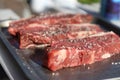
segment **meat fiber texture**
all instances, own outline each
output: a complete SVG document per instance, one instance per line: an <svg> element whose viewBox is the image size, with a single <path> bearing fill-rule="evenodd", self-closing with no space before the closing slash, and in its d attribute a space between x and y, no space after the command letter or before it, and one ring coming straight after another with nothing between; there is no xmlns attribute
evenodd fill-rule
<svg viewBox="0 0 120 80"><path fill-rule="evenodd" d="M23 30L28 30L29 28L32 29L35 27L40 27L45 28L48 26L41 26L41 24L43 25L47 25L62 24L77 24L84 23L88 23L92 22L93 18L91 15L87 14L63 14L57 13L59 14L48 14L39 16L35 16L27 19L23 19L11 22L8 29L9 33L15 36L19 31L25 29Z"/></svg>
<svg viewBox="0 0 120 80"><path fill-rule="evenodd" d="M41 44L51 44L51 42L55 42L59 40L68 39L75 39L90 36L88 35L99 33L97 32L101 32L103 31L98 25L87 23L83 23L85 24L80 24L74 25L76 24L64 25L54 25L53 27L53 25L47 29L43 29L39 28L41 29L37 28L37 29L35 28L31 30L32 29L25 31L27 30L22 30L19 32L20 36L19 35L20 39L20 47L21 49L26 48L34 47Z"/></svg>
<svg viewBox="0 0 120 80"><path fill-rule="evenodd" d="M100 61L107 58L111 57L113 55L120 53L120 39L118 35L117 35L113 32L101 32L103 33L99 33L94 35L90 35L89 37L78 39L62 40L54 43L54 41L51 45L51 46L44 49L44 58L41 59L43 59L42 64L47 67L51 70L54 71L64 68L68 67L72 67L82 65L95 63L96 61ZM39 56L37 56L36 61L41 62Z"/></svg>

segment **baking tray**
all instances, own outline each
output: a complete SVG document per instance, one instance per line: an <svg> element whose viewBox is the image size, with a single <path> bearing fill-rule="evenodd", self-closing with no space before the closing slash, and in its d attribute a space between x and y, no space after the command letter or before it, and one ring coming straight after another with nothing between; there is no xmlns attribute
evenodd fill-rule
<svg viewBox="0 0 120 80"><path fill-rule="evenodd" d="M15 60L23 71L26 76L31 80L104 80L118 78L116 79L120 78L120 56L119 54L105 60L97 62L93 64L89 65L84 65L76 67L71 68L67 68L63 69L53 72L44 67L39 64L38 64L31 59L30 56L34 54L34 56L38 56L38 54L40 54L39 50L38 50L35 55L35 51L31 49L22 50L18 49L19 44L17 43L16 39L15 39L9 35L9 34L6 27L2 27L1 29L0 27L0 38L6 47L9 51L12 56L13 56ZM111 24L105 20L98 16L94 16L94 20L93 23L98 24L105 30L108 31L114 31L116 34L120 35L120 28L112 24Z"/></svg>

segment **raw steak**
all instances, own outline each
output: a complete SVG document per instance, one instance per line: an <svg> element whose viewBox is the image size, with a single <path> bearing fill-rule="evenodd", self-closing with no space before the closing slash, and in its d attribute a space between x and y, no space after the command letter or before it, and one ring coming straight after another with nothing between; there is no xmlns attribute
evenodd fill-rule
<svg viewBox="0 0 120 80"><path fill-rule="evenodd" d="M88 14L53 14L49 15L51 14L47 15L49 14L42 16L37 16L27 19L23 19L16 21L15 21L11 23L10 23L8 31L9 31L9 33L15 36L17 32L18 32L22 29L32 27L32 28L35 27L43 27L41 28L45 27L46 29L46 26L41 26L41 24L44 25L42 24L46 25L61 24L75 24L84 23L88 23L92 21L92 16Z"/></svg>
<svg viewBox="0 0 120 80"><path fill-rule="evenodd" d="M85 38L69 40L64 40L56 42L52 44L51 45L51 46L44 49L44 53L41 59L40 56L34 57L32 58L33 60L38 62L43 62L40 64L42 64L47 67L51 70L54 71L67 67L72 67L82 65L95 63L96 61L100 61L107 58L111 57L113 55L120 53L120 40L119 35L118 37L115 33L111 32L104 32L100 33L93 35L90 36ZM41 60L42 58L42 61Z"/></svg>
<svg viewBox="0 0 120 80"><path fill-rule="evenodd" d="M59 40L68 39L72 39L85 37L90 35L93 34L104 31L99 27L100 26L93 24L89 24L88 22L88 24L72 25L57 25L55 26L54 24L54 27L51 27L47 29L41 30L39 28L34 30L34 28L32 31L32 29L25 31L27 30L21 30L20 33L20 37L19 35L20 39L20 48L26 48L33 47L37 45L44 44L51 44L49 43L54 42Z"/></svg>

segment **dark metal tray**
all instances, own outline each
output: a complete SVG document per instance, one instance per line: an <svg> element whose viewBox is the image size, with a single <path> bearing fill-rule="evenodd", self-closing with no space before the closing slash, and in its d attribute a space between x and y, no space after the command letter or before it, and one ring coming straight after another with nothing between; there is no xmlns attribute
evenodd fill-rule
<svg viewBox="0 0 120 80"><path fill-rule="evenodd" d="M9 51L12 56L13 56L15 60L23 71L26 76L31 80L100 80L114 78L120 78L120 55L116 55L108 59L98 62L95 63L91 65L84 65L77 67L71 68L67 68L63 69L53 72L44 67L40 65L39 65L29 58L29 56L35 53L34 50L30 49L32 50L26 49L28 50L21 50L17 48L18 45L15 39L13 41L12 39L8 32L7 33L7 28L0 28L0 38L2 41L2 42L6 47ZM108 31L113 31L119 35L120 35L120 29L116 26L104 20L100 17L94 17L94 19L93 23L98 24L105 30ZM14 47L15 46L17 47Z"/></svg>

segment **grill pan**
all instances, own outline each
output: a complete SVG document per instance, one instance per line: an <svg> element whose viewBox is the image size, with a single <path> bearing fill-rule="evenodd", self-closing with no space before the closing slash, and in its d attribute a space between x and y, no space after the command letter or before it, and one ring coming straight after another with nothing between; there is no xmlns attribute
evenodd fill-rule
<svg viewBox="0 0 120 80"><path fill-rule="evenodd" d="M30 49L28 49L22 50L18 49L18 45L19 45L16 40L11 37L7 31L7 27L1 27L0 30L0 38L2 42L6 47L9 51L11 55L12 55L14 59L18 64L18 65L22 70L27 77L31 80L104 80L117 78L119 77L120 79L120 54L113 56L110 58L106 59L102 61L100 61L90 65L84 65L76 67L71 68L67 68L63 69L53 72L37 63L33 61L30 57L31 55L36 54L33 56L37 56L38 53L35 54L34 50ZM94 16L94 21L92 22L101 26L101 28L102 28L107 31L113 31L117 34L120 35L120 28L112 24L111 24L105 20L98 16Z"/></svg>

